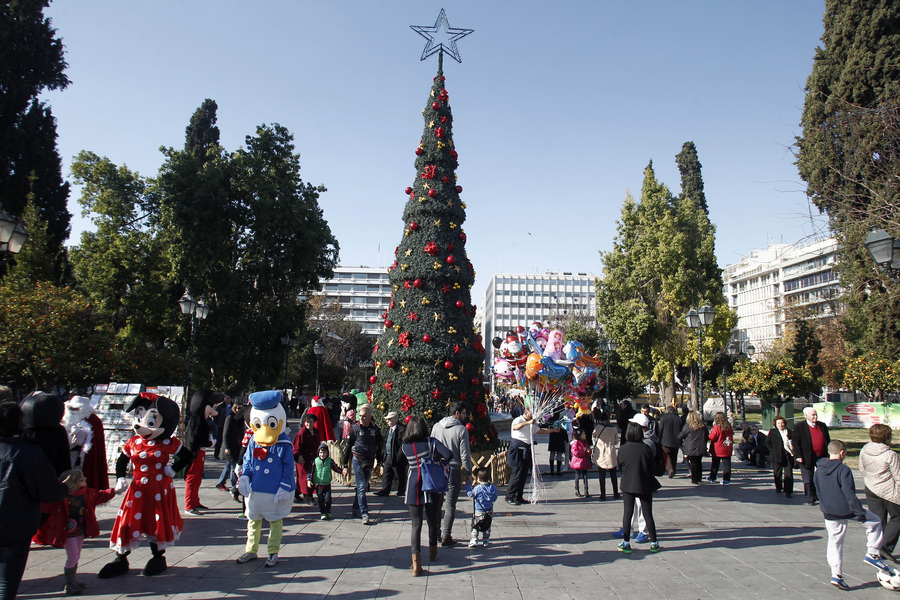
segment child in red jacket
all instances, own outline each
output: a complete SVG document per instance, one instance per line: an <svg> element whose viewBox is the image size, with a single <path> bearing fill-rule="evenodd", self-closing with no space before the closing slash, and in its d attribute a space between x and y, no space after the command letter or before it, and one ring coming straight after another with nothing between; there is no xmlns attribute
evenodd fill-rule
<svg viewBox="0 0 900 600"><path fill-rule="evenodd" d="M68 488L68 496L63 500L53 505L48 519L35 535L33 541L39 544L66 548L67 558L64 569L65 579L64 592L68 595L80 594L86 586L75 579L78 563L85 538L98 537L99 527L95 512L96 506L106 503L117 494L113 489L97 490L87 487L85 477L80 469L72 469L62 473L59 478Z"/></svg>
<svg viewBox="0 0 900 600"><path fill-rule="evenodd" d="M576 472L575 487L575 496L582 497L579 485L580 480L584 480L584 497L589 498L588 483L588 471L591 467L590 456L591 458L591 452L586 440L586 432L583 430L576 430L573 435L573 438L570 444L571 455L570 466Z"/></svg>

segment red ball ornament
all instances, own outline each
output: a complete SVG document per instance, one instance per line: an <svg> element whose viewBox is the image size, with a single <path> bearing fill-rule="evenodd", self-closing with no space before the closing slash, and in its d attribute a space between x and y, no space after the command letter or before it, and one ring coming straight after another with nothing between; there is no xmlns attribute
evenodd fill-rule
<svg viewBox="0 0 900 600"><path fill-rule="evenodd" d="M435 198L437 195L438 194L436 189L433 188L428 190L428 196L431 198Z"/></svg>
<svg viewBox="0 0 900 600"><path fill-rule="evenodd" d="M463 231L459 234L459 238L464 242L466 241L466 235Z"/></svg>
<svg viewBox="0 0 900 600"><path fill-rule="evenodd" d="M420 156L425 153L424 152L422 148L417 148L415 152L416 156Z"/></svg>
<svg viewBox="0 0 900 600"><path fill-rule="evenodd" d="M415 231L417 230L419 226L418 226L417 222L411 222L409 225L409 229L413 231Z"/></svg>
<svg viewBox="0 0 900 600"><path fill-rule="evenodd" d="M422 337L422 341L427 344L431 342L432 340L432 336L428 334L424 334Z"/></svg>
<svg viewBox="0 0 900 600"><path fill-rule="evenodd" d="M411 418L411 415L406 415L404 419L404 423L407 424L408 424Z"/></svg>
<svg viewBox="0 0 900 600"><path fill-rule="evenodd" d="M451 370L453 367L453 363L450 361L446 361L444 364L444 368L447 370Z"/></svg>
<svg viewBox="0 0 900 600"><path fill-rule="evenodd" d="M449 255L446 259L447 264L451 264L451 265L456 263L456 260L454 256L453 255Z"/></svg>
<svg viewBox="0 0 900 600"><path fill-rule="evenodd" d="M480 385L480 381L478 377L473 377L470 381L471 385L476 386Z"/></svg>
<svg viewBox="0 0 900 600"><path fill-rule="evenodd" d="M458 300L456 303L456 307L461 309L464 308L465 304L462 300Z"/></svg>
<svg viewBox="0 0 900 600"><path fill-rule="evenodd" d="M392 328L394 324L392 320L388 319L389 320L385 320L384 324L386 328Z"/></svg>
<svg viewBox="0 0 900 600"><path fill-rule="evenodd" d="M423 281L422 283L421 279L415 279L413 283L414 287L419 288L421 288L423 285Z"/></svg>
<svg viewBox="0 0 900 600"><path fill-rule="evenodd" d="M375 384L377 380L377 376L373 375L369 378L370 383Z"/></svg>
<svg viewBox="0 0 900 600"><path fill-rule="evenodd" d="M405 187L405 193L406 195L410 195L412 192L413 191L411 187L407 187L406 189Z"/></svg>
<svg viewBox="0 0 900 600"><path fill-rule="evenodd" d="M457 185L455 189L458 194L463 192L463 187L458 185Z"/></svg>
<svg viewBox="0 0 900 600"><path fill-rule="evenodd" d="M386 366L393 369L394 368L396 367L396 362L394 359L390 359L386 362Z"/></svg>
<svg viewBox="0 0 900 600"><path fill-rule="evenodd" d="M435 101L431 105L434 110L436 110L440 109L440 105L441 106L439 102Z"/></svg>
<svg viewBox="0 0 900 600"><path fill-rule="evenodd" d="M468 423L466 423L465 426L468 432L472 433L474 429L474 425L470 422Z"/></svg>

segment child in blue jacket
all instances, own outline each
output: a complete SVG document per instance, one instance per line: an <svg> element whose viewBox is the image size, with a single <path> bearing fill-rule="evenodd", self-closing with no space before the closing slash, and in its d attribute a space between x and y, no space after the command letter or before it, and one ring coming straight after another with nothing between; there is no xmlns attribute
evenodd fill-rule
<svg viewBox="0 0 900 600"><path fill-rule="evenodd" d="M483 546L488 547L491 530L493 505L498 496L498 489L491 481L490 471L485 468L477 468L474 473L477 483L473 490L468 480L466 484L467 495L474 499L475 508L472 520L471 537L468 547L477 547L479 530L483 535Z"/></svg>

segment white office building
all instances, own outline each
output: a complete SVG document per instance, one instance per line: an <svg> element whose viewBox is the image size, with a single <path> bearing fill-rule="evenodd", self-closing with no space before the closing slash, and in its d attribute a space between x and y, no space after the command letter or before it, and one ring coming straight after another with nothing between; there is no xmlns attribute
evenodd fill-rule
<svg viewBox="0 0 900 600"><path fill-rule="evenodd" d="M596 323L595 276L588 273L559 273L550 272L543 274L496 274L492 276L481 302L480 315L484 342L487 352L486 360L488 367L493 364L493 347L490 342L495 336L503 337L507 331L523 326L527 329L535 320L545 325L550 318L561 319L570 313L585 315L593 328Z"/></svg>
<svg viewBox="0 0 900 600"><path fill-rule="evenodd" d="M783 336L786 321L791 318L791 309L797 309L807 318L827 317L839 313L841 309L839 302L840 284L833 269L837 244L833 237L806 245L792 244L771 244L767 249L754 251L738 262L726 266L723 272L724 293L729 306L738 316L738 339L751 342L758 351L764 354L776 340Z"/></svg>
<svg viewBox="0 0 900 600"><path fill-rule="evenodd" d="M351 267L339 266L334 269L333 279L322 280L322 292L328 302L339 302L341 306L341 314L347 319L361 323L363 333L377 337L383 332L383 313L390 305L392 289L386 267Z"/></svg>

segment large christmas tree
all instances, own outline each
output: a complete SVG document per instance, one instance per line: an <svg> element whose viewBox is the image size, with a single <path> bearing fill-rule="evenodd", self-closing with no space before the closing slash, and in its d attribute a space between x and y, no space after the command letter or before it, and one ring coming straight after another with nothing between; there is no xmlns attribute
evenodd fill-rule
<svg viewBox="0 0 900 600"><path fill-rule="evenodd" d="M416 152L415 166L417 173L413 185L405 190L408 199L403 213L404 229L389 275L393 288L391 304L385 315L385 329L374 351L376 374L371 379L370 397L378 416L396 410L401 416L422 415L430 425L447 416L449 403L460 399L467 407L471 447L475 451L493 448L497 432L491 424L484 400L483 373L484 350L481 338L472 324L476 308L471 302L471 287L476 276L465 250L466 236L462 228L466 215L455 173L458 161L452 135L452 116L442 70L442 55L424 112L425 128Z"/></svg>

